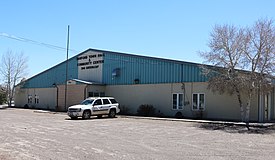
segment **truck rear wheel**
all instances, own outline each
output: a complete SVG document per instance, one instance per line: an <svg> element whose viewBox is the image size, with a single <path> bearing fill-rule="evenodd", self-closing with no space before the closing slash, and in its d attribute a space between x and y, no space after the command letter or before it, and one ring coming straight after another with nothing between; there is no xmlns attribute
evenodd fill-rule
<svg viewBox="0 0 275 160"><path fill-rule="evenodd" d="M111 118L114 118L116 115L116 110L115 109L111 109L108 116Z"/></svg>

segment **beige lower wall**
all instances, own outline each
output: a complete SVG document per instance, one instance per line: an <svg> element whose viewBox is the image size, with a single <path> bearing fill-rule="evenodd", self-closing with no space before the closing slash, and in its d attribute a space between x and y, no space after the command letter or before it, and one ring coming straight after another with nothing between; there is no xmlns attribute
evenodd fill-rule
<svg viewBox="0 0 275 160"><path fill-rule="evenodd" d="M207 83L196 83L191 83L157 84L148 84L144 85L140 84L136 85L114 85L106 86L106 95L113 96L120 102L121 106L127 107L131 113L136 113L138 107L142 104L149 104L153 105L156 109L156 111L161 113L167 116L173 116L179 111L186 117L194 118L198 116L198 112L192 110L192 93L205 93L205 110L202 114L203 118L210 119L221 119L236 120L240 120L240 111L239 104L235 95L230 96L225 94L221 95L217 93L213 93L207 89ZM175 93L185 93L184 101L186 105L184 106L183 110L173 110L172 107L172 94ZM258 119L257 97L254 97L252 103L250 116L253 121L259 120Z"/></svg>
<svg viewBox="0 0 275 160"><path fill-rule="evenodd" d="M159 109L160 113L167 113L171 114L171 107L172 95L170 94L172 89L170 84L163 84L161 85L122 85L106 86L106 95L115 97L120 103L121 106L126 107L133 113L136 113L137 108L142 104L151 104L155 107L157 108L157 113Z"/></svg>
<svg viewBox="0 0 275 160"><path fill-rule="evenodd" d="M54 88L33 88L27 89L21 88L16 88L15 99L15 106L18 107L25 107L26 104L30 108L46 109L55 110L56 102L56 89ZM31 95L32 99L32 103L28 103L28 96ZM38 98L39 96L39 102L37 103L35 103L35 94Z"/></svg>
<svg viewBox="0 0 275 160"><path fill-rule="evenodd" d="M27 89L21 88L16 88L15 101L15 105L18 107L23 107L27 104L29 108L34 108L47 109L61 111L66 111L69 106L73 105L78 104L85 99L85 93L86 85L68 85L67 90L67 107L65 107L65 85L58 85L57 87L49 88L31 88ZM32 95L32 103L28 103L28 95ZM39 96L39 103L35 103L35 95ZM58 97L57 95L58 92Z"/></svg>
<svg viewBox="0 0 275 160"><path fill-rule="evenodd" d="M240 110L236 95L229 96L225 94L221 95L217 93L213 93L207 89L207 83L174 83L172 84L153 84L121 85L109 85L105 86L91 85L68 85L67 106L78 104L88 96L88 92L105 92L105 96L113 96L120 102L121 106L127 107L131 113L135 113L141 104L150 104L154 106L158 114L162 114L166 116L173 116L180 111L186 118L195 118L199 114L192 110L192 93L205 93L205 109L202 113L203 118L208 119L240 120ZM15 106L22 107L27 104L32 108L40 108L65 111L65 85L58 85L58 106L56 109L57 103L57 88L46 88L16 89ZM184 93L184 99L185 105L182 110L172 110L172 93ZM252 121L258 121L258 96L255 96L252 103L250 116ZM39 95L39 104L34 104L34 95ZM274 105L275 93L271 94L273 98L272 102L273 112L275 116ZM28 94L33 96L32 104L28 104Z"/></svg>

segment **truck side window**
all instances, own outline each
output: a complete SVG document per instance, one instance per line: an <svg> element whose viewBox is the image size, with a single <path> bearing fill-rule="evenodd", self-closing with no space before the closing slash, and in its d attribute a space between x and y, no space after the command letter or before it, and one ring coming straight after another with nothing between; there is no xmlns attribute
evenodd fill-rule
<svg viewBox="0 0 275 160"><path fill-rule="evenodd" d="M110 99L111 103L113 104L118 103L115 99Z"/></svg>
<svg viewBox="0 0 275 160"><path fill-rule="evenodd" d="M102 105L101 99L99 99L95 101L94 104L95 105Z"/></svg>
<svg viewBox="0 0 275 160"><path fill-rule="evenodd" d="M103 99L103 104L110 104L109 100L107 99Z"/></svg>

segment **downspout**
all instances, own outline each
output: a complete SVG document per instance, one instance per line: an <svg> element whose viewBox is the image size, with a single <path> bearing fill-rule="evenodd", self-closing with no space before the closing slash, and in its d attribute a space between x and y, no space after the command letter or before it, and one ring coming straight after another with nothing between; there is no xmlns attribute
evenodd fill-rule
<svg viewBox="0 0 275 160"><path fill-rule="evenodd" d="M58 104L58 98L59 90L58 86L56 86L57 90L56 101L56 106L55 110L57 110L58 106L59 102Z"/></svg>
<svg viewBox="0 0 275 160"><path fill-rule="evenodd" d="M57 89L56 92L56 102L55 111L57 111L58 107L58 99L59 89L56 83L54 83L53 86Z"/></svg>
<svg viewBox="0 0 275 160"><path fill-rule="evenodd" d="M87 89L88 85L86 85L84 89L84 96L83 100L85 100L87 97Z"/></svg>
<svg viewBox="0 0 275 160"><path fill-rule="evenodd" d="M259 89L257 93L258 93L258 122L260 122L260 98Z"/></svg>
<svg viewBox="0 0 275 160"><path fill-rule="evenodd" d="M181 64L181 83L183 83L183 64Z"/></svg>

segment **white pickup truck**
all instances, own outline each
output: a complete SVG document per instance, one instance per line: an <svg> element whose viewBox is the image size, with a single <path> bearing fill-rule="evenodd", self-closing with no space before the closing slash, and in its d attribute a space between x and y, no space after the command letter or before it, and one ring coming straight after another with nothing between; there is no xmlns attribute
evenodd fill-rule
<svg viewBox="0 0 275 160"><path fill-rule="evenodd" d="M101 115L107 115L112 118L113 118L117 115L116 114L120 112L119 105L119 103L112 97L90 97L86 99L79 105L74 105L68 108L68 112L67 113L70 118L71 116L71 119L77 119L78 117L82 117L82 119L88 119L92 116L98 116L99 118L103 116Z"/></svg>

